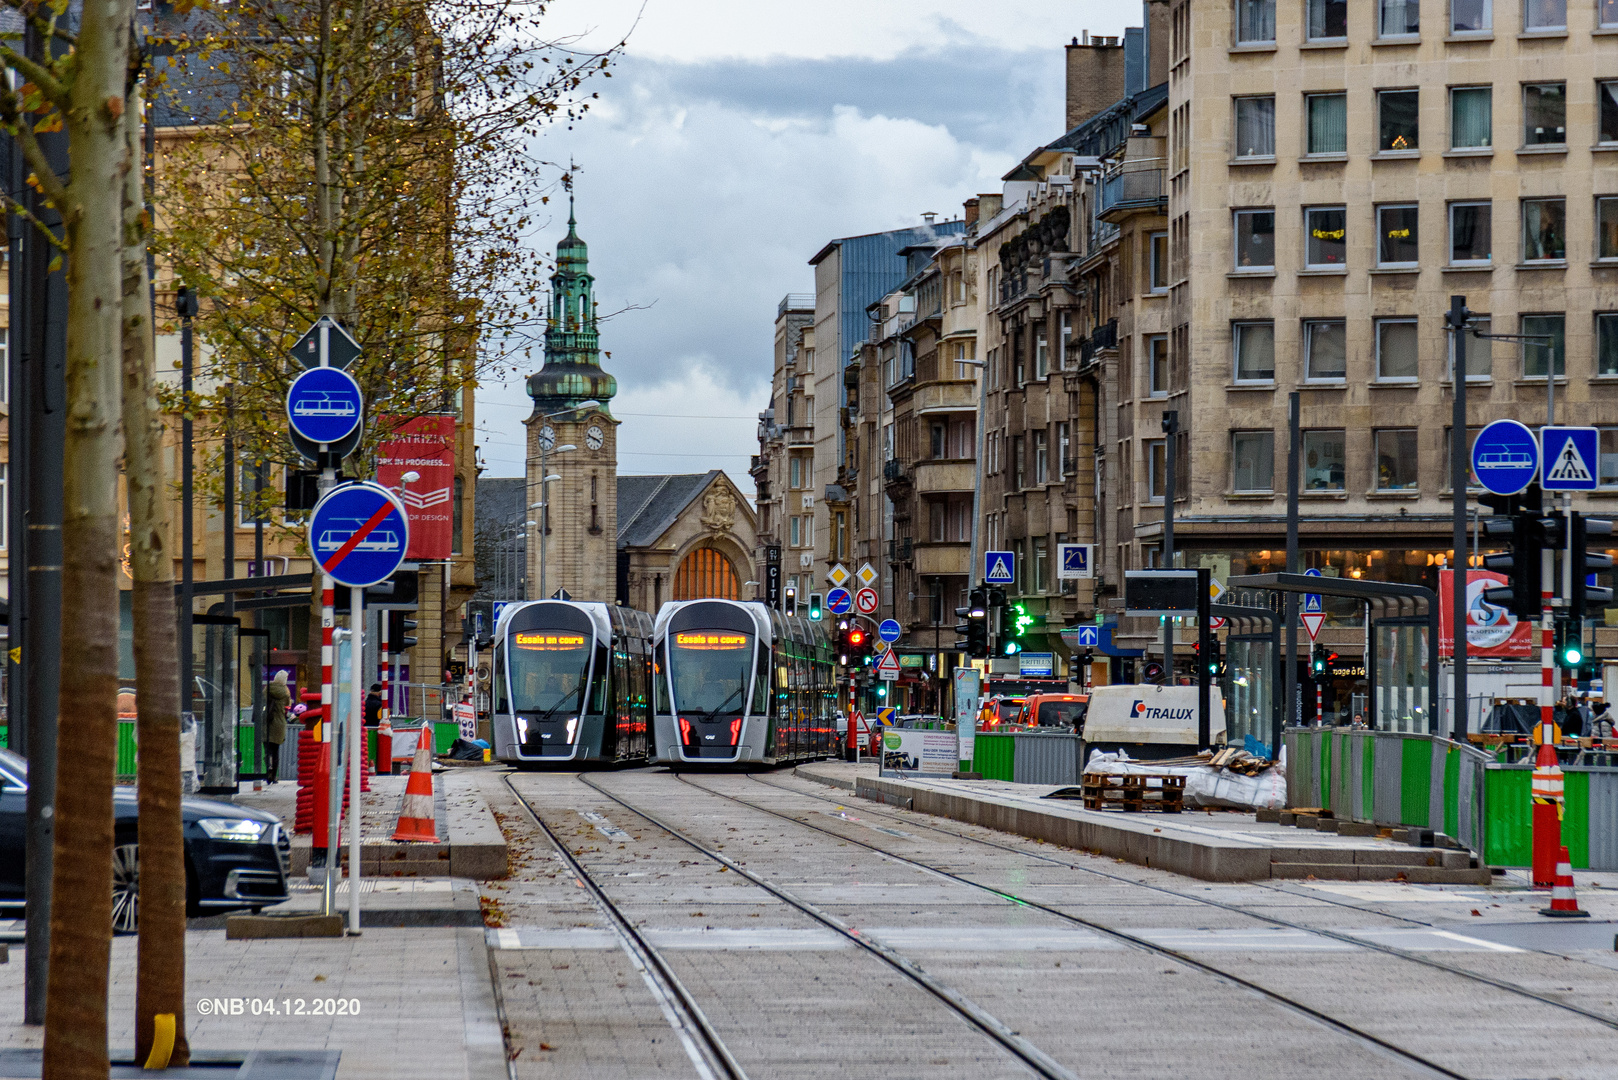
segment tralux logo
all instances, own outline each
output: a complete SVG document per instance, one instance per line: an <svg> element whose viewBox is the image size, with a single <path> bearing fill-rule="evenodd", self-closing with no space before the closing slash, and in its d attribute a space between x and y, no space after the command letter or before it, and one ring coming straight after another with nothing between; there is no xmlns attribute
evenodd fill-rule
<svg viewBox="0 0 1618 1080"><path fill-rule="evenodd" d="M1130 712L1133 717L1142 718L1168 720L1182 720L1189 719L1193 716L1191 708L1164 708L1148 706L1142 699L1134 699Z"/></svg>

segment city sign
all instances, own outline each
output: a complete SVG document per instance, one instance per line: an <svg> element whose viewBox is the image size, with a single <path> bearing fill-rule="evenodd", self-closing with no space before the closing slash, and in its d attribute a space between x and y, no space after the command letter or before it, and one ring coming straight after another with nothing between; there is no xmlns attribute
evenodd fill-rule
<svg viewBox="0 0 1618 1080"><path fill-rule="evenodd" d="M1598 485L1599 455L1599 434L1595 427L1548 426L1541 428L1541 488L1547 491L1594 490Z"/></svg>
<svg viewBox="0 0 1618 1080"><path fill-rule="evenodd" d="M347 369L359 356L362 350L345 329L328 316L322 314L293 347L293 355L304 368L328 367Z"/></svg>
<svg viewBox="0 0 1618 1080"><path fill-rule="evenodd" d="M1094 545L1061 543L1057 545L1058 553L1058 580L1073 580L1093 578Z"/></svg>
<svg viewBox="0 0 1618 1080"><path fill-rule="evenodd" d="M848 589L839 587L830 590L826 595L825 604L830 611L835 614L845 614L852 610L853 599Z"/></svg>
<svg viewBox="0 0 1618 1080"><path fill-rule="evenodd" d="M309 526L309 546L324 572L340 584L360 588L377 584L391 577L404 561L408 546L408 526L405 509L394 493L376 483L354 482L334 488L319 501L311 515Z"/></svg>
<svg viewBox="0 0 1618 1080"><path fill-rule="evenodd" d="M1015 580L1015 557L1013 552L1005 551L985 551L984 556L984 581L988 584L1013 584Z"/></svg>
<svg viewBox="0 0 1618 1080"><path fill-rule="evenodd" d="M1472 469L1480 484L1491 493L1502 495L1514 495L1525 489L1537 476L1540 462L1539 443L1534 434L1525 424L1512 420L1496 420L1483 428L1475 438L1472 451Z"/></svg>
<svg viewBox="0 0 1618 1080"><path fill-rule="evenodd" d="M345 439L360 426L364 409L361 390L356 380L340 368L318 367L303 371L292 382L286 395L286 407L291 429L312 443L329 445Z"/></svg>
<svg viewBox="0 0 1618 1080"><path fill-rule="evenodd" d="M870 615L878 609L880 602L878 595L874 589L866 587L858 590L855 596L855 604L861 614Z"/></svg>
<svg viewBox="0 0 1618 1080"><path fill-rule="evenodd" d="M878 628L878 635L884 642L891 643L897 641L902 633L902 627L898 622L892 619L888 619L881 622Z"/></svg>

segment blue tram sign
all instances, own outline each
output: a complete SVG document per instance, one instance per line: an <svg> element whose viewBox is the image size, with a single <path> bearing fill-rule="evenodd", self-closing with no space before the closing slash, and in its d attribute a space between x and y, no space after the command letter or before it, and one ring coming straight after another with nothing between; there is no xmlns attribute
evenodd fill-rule
<svg viewBox="0 0 1618 1080"><path fill-rule="evenodd" d="M1513 495L1522 491L1534 480L1539 470L1540 452L1538 440L1529 428L1516 420L1495 420L1483 428L1475 439L1472 452L1472 470L1481 485L1494 494Z"/></svg>
<svg viewBox="0 0 1618 1080"><path fill-rule="evenodd" d="M303 371L293 381L288 390L286 404L290 426L294 432L313 443L320 444L335 444L346 438L360 426L364 410L361 390L355 379L344 371L333 367L318 367Z"/></svg>
<svg viewBox="0 0 1618 1080"><path fill-rule="evenodd" d="M393 492L375 483L355 482L335 488L323 497L312 512L309 527L309 546L318 564L340 584L355 587L372 586L390 578L404 561L408 546L408 525L404 506Z"/></svg>

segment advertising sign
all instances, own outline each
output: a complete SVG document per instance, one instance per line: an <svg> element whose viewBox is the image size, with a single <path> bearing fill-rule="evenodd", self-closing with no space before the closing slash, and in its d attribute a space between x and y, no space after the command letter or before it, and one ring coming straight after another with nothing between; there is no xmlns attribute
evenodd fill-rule
<svg viewBox="0 0 1618 1080"><path fill-rule="evenodd" d="M396 492L401 487L400 478L405 472L416 471L421 479L404 486L401 498L405 504L410 526L409 559L446 560L452 555L453 543L454 501L454 453L455 419L451 416L431 415L399 423L392 436L377 447L377 481ZM383 427L391 427L396 418L382 417Z"/></svg>
<svg viewBox="0 0 1618 1080"><path fill-rule="evenodd" d="M980 703L980 676L978 670L971 668L958 668L953 671L954 707L959 745L958 753L962 762L971 762L974 753L976 718Z"/></svg>
<svg viewBox="0 0 1618 1080"><path fill-rule="evenodd" d="M959 768L959 746L956 733L927 730L888 729L883 732L880 776L888 778L923 777L948 777Z"/></svg>
<svg viewBox="0 0 1618 1080"><path fill-rule="evenodd" d="M1024 676L1039 677L1048 677L1054 675L1054 654L1049 652L1024 652L1019 654L1020 674Z"/></svg>
<svg viewBox="0 0 1618 1080"><path fill-rule="evenodd" d="M1468 570L1466 594L1468 658L1527 658L1537 654L1533 623L1518 620L1510 611L1484 603L1482 596L1484 589L1509 585L1507 576L1488 570ZM1454 571L1442 571L1440 575L1440 657L1452 657L1454 639L1453 616Z"/></svg>
<svg viewBox="0 0 1618 1080"><path fill-rule="evenodd" d="M1093 577L1093 567L1094 545L1061 543L1057 545L1058 551L1058 580L1089 579Z"/></svg>

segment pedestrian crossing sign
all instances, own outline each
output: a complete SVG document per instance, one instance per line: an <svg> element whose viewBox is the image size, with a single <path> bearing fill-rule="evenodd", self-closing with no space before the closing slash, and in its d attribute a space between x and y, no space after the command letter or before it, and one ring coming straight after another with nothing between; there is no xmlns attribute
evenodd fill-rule
<svg viewBox="0 0 1618 1080"><path fill-rule="evenodd" d="M1599 435L1595 427L1546 426L1541 429L1542 489L1549 491L1593 490L1599 485L1597 476Z"/></svg>
<svg viewBox="0 0 1618 1080"><path fill-rule="evenodd" d="M1015 557L1013 553L1008 551L985 551L985 562L984 581L989 584L1011 584L1015 582L1015 575L1014 571Z"/></svg>

